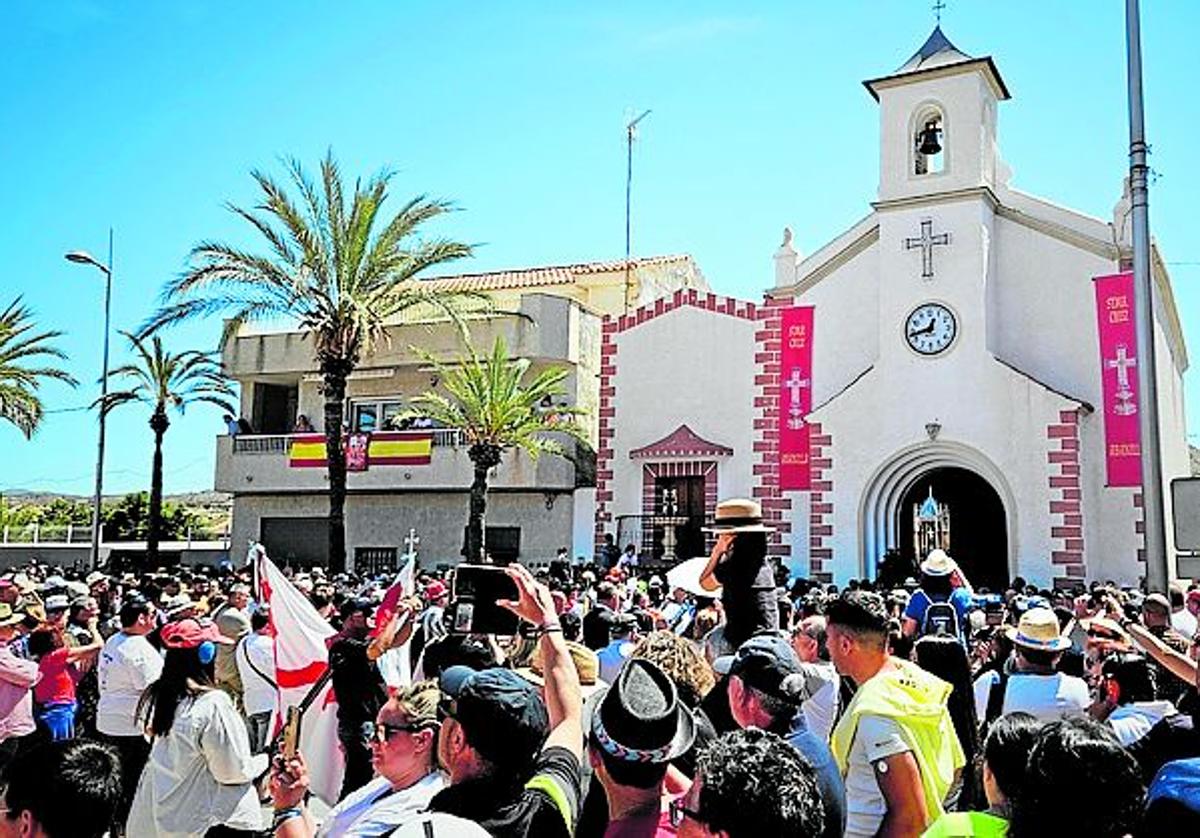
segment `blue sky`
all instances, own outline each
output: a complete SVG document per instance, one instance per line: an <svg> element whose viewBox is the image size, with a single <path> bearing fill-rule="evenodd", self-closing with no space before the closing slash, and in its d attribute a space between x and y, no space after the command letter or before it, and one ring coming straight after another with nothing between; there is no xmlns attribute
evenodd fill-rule
<svg viewBox="0 0 1200 838"><path fill-rule="evenodd" d="M466 270L620 257L623 249L624 122L633 109L653 108L636 151L635 253L689 252L720 292L753 298L772 282L771 256L785 224L793 227L799 249L809 253L866 213L877 183L877 109L860 80L891 72L923 42L934 22L926 2L757 3L645 2L569 3L347 2L159 3L12 0L0 38L0 142L9 208L0 227L0 303L22 293L46 328L58 328L81 388L45 387L49 417L31 443L0 425L0 491L31 489L90 493L95 416L70 409L92 401L98 373L102 290L98 274L62 260L64 251L83 247L103 258L108 226L116 228L115 327L132 328L150 312L162 282L180 270L189 247L203 238L246 241L246 230L222 205L252 201L251 168L275 170L284 154L312 164L331 146L349 174L395 168L394 195L428 192L455 200L462 207L439 231L482 246ZM949 38L967 53L993 55L1015 98L1000 108L1001 147L1017 187L1102 218L1110 218L1127 164L1123 7L1121 2L951 1L942 21ZM1192 353L1200 353L1200 245L1189 227L1199 189L1200 98L1194 95L1200 3L1163 0L1143 5L1148 134L1153 147L1152 225L1170 265ZM210 489L219 415L201 405L176 421L166 437L166 491ZM148 487L151 440L144 413L129 407L111 419L106 491ZM220 324L208 321L169 332L175 348L214 348ZM1200 433L1200 372L1188 373L1192 431Z"/></svg>

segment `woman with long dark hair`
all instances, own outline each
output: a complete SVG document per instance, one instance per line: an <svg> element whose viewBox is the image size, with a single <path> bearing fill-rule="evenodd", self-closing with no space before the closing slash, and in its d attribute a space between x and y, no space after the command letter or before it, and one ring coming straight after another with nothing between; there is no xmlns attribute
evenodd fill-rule
<svg viewBox="0 0 1200 838"><path fill-rule="evenodd" d="M163 626L160 637L166 649L162 675L144 691L136 712L152 739L151 754L137 787L125 833L132 836L151 835L167 838L251 835L265 827L254 782L268 767L267 755L251 755L246 725L227 694L214 686L213 673L217 644L229 642L211 621L188 618Z"/></svg>
<svg viewBox="0 0 1200 838"><path fill-rule="evenodd" d="M952 690L948 698L947 707L966 760L959 782L952 787L946 801L946 810L964 811L973 808L981 799L977 772L976 757L980 750L979 727L976 711L969 658L963 645L952 635L927 635L914 644L913 658L921 668L952 685Z"/></svg>
<svg viewBox="0 0 1200 838"><path fill-rule="evenodd" d="M746 640L756 633L779 630L779 618L774 567L767 557L768 538L771 528L763 524L761 506L756 501L737 499L718 503L713 526L707 530L718 534L718 538L699 580L702 589L713 591L720 587L725 616L723 629L725 650L717 650L719 654L733 653Z"/></svg>

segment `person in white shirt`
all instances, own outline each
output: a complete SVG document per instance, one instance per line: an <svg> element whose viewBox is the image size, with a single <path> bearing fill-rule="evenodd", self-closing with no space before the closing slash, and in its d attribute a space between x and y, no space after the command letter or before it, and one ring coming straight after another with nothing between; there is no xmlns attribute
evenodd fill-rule
<svg viewBox="0 0 1200 838"><path fill-rule="evenodd" d="M150 746L136 718L136 709L143 691L161 676L163 665L162 656L145 638L156 626L155 607L141 595L129 595L124 600L118 614L122 629L106 641L100 653L97 665L99 696L96 714L96 728L105 740L116 748L121 761L122 793L117 810L117 823L124 823L140 776L150 751Z"/></svg>
<svg viewBox="0 0 1200 838"><path fill-rule="evenodd" d="M269 611L261 608L250 617L252 632L239 639L234 656L243 689L243 705L247 720L251 751L256 754L265 751L268 740L270 719L276 704L277 686L275 679L274 641L269 628Z"/></svg>
<svg viewBox="0 0 1200 838"><path fill-rule="evenodd" d="M1171 702L1157 698L1157 688L1153 666L1144 655L1133 653L1118 653L1103 662L1098 715L1116 734L1122 746L1128 747L1143 737L1161 720L1178 712Z"/></svg>
<svg viewBox="0 0 1200 838"><path fill-rule="evenodd" d="M806 698L801 705L809 730L824 742L829 741L838 710L840 678L829 658L826 637L826 623L824 617L814 615L801 620L792 631L791 644L803 666Z"/></svg>
<svg viewBox="0 0 1200 838"><path fill-rule="evenodd" d="M1197 617L1187 608L1186 593L1181 583L1173 582L1169 589L1169 599L1171 610L1170 622L1172 628L1186 639L1191 640L1196 634L1199 627Z"/></svg>
<svg viewBox="0 0 1200 838"><path fill-rule="evenodd" d="M275 838L362 838L389 834L414 814L425 810L433 796L445 786L445 778L437 769L436 744L438 727L437 710L440 693L436 682L426 681L401 689L378 712L375 723L368 725L364 733L370 744L376 776L364 786L353 792L331 809L318 828L304 802L310 784L306 763L302 753L286 763L278 757L273 767L270 786L275 812L273 827Z"/></svg>
<svg viewBox="0 0 1200 838"><path fill-rule="evenodd" d="M229 642L211 621L189 618L163 626L160 636L167 650L161 677L148 687L138 707L138 719L145 723L153 740L149 760L140 778L125 829L128 836L155 836L159 838L202 838L213 826L255 832L266 826L253 780L267 772L268 756L251 754L246 727L231 698L213 685L213 666L217 644Z"/></svg>
<svg viewBox="0 0 1200 838"><path fill-rule="evenodd" d="M1013 658L1007 663L1003 674L992 670L981 675L974 681L974 694L978 718L986 725L1001 715L1017 711L1028 713L1041 722L1053 721L1066 716L1083 716L1091 702L1088 686L1083 679L1056 671L1056 666L1064 651L1071 647L1071 640L1062 634L1057 616L1048 608L1035 607L1027 610L1021 617L1017 626L1008 628L1007 632L1014 645Z"/></svg>

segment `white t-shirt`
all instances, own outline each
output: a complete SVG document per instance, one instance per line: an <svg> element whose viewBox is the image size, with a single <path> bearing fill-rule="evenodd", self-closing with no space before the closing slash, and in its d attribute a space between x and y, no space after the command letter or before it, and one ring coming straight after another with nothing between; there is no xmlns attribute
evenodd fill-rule
<svg viewBox="0 0 1200 838"><path fill-rule="evenodd" d="M135 719L136 708L143 690L160 676L163 666L163 657L142 635L129 635L119 631L106 641L100 653L97 665L99 692L96 722L99 732L111 736L139 736L144 732Z"/></svg>
<svg viewBox="0 0 1200 838"><path fill-rule="evenodd" d="M274 640L270 636L255 632L245 636L239 643L235 651L235 660L243 687L243 703L247 716L271 711L275 709L276 699L276 687L257 673L261 672L273 678L275 672L274 649Z"/></svg>
<svg viewBox="0 0 1200 838"><path fill-rule="evenodd" d="M429 802L445 785L444 777L435 770L408 788L390 793L392 783L383 777L376 777L364 786L349 795L329 812L316 834L316 838L360 838L383 835L402 823L411 815L427 808Z"/></svg>
<svg viewBox="0 0 1200 838"><path fill-rule="evenodd" d="M1170 619L1171 627L1185 638L1191 640L1196 634L1198 627L1198 623L1197 618L1186 609L1172 613Z"/></svg>
<svg viewBox="0 0 1200 838"><path fill-rule="evenodd" d="M889 757L909 751L896 722L882 716L862 715L859 719L848 757L845 780L847 817L845 838L875 836L887 812L886 801L878 785L874 763Z"/></svg>
<svg viewBox="0 0 1200 838"><path fill-rule="evenodd" d="M1112 728L1123 747L1127 747L1146 735L1153 726L1164 718L1176 714L1177 710L1170 701L1158 700L1146 702L1134 702L1117 707L1108 717L1107 724Z"/></svg>
<svg viewBox="0 0 1200 838"><path fill-rule="evenodd" d="M1019 711L1031 714L1039 721L1046 722L1056 720L1066 716L1082 716L1091 702L1087 684L1083 679L1061 673L1048 675L1025 673L1011 673L1008 678L1001 714ZM993 670L980 675L974 683L974 694L978 719L985 719L991 686L999 681L999 674Z"/></svg>
<svg viewBox="0 0 1200 838"><path fill-rule="evenodd" d="M816 688L801 705L809 730L824 742L829 743L838 707L840 679L832 664L811 664L805 666L806 684Z"/></svg>

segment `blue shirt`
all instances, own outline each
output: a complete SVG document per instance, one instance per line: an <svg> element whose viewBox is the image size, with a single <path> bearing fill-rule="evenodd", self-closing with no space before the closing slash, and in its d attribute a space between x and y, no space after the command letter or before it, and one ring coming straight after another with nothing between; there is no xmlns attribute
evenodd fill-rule
<svg viewBox="0 0 1200 838"><path fill-rule="evenodd" d="M966 633L967 623L967 615L973 604L973 598L964 588L954 588L947 599L933 598L923 590L918 590L912 595L903 616L916 620L918 627L923 627L925 614L930 604L935 601L949 601L953 606L958 616L960 635Z"/></svg>
<svg viewBox="0 0 1200 838"><path fill-rule="evenodd" d="M820 739L808 729L804 714L798 711L785 740L814 768L818 787L825 808L825 827L822 835L826 838L842 838L846 824L846 805L844 781L828 744Z"/></svg>

